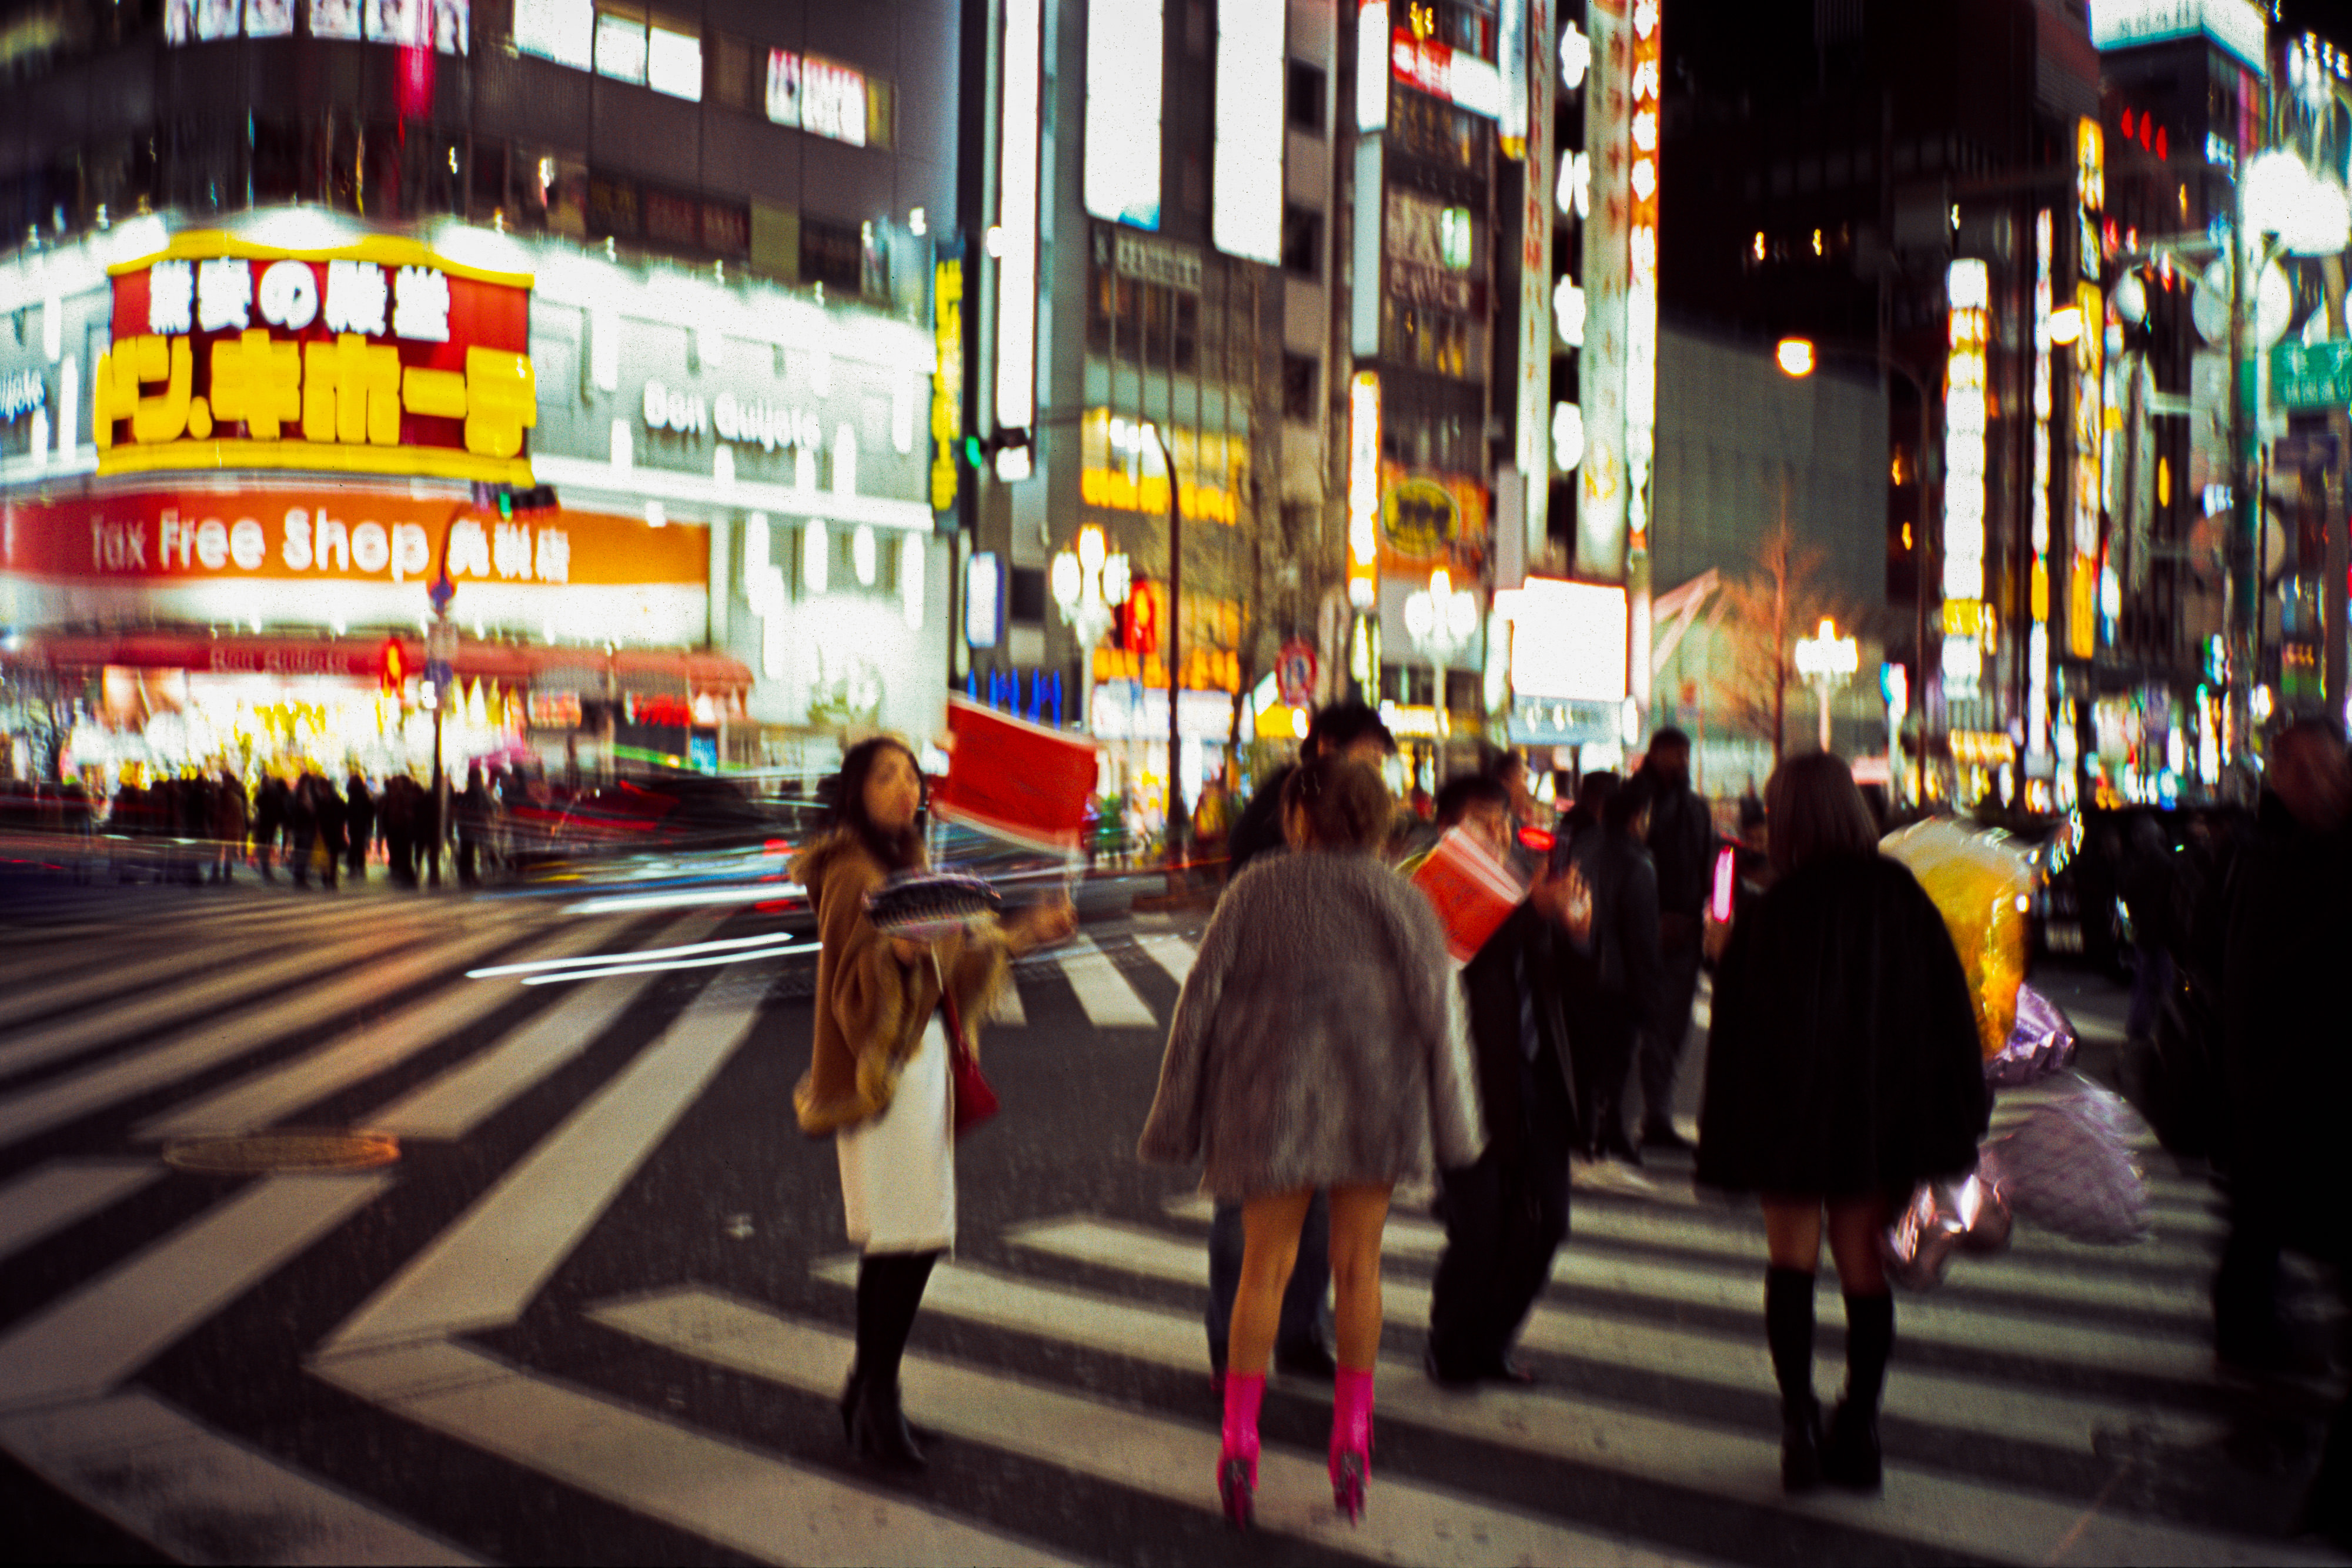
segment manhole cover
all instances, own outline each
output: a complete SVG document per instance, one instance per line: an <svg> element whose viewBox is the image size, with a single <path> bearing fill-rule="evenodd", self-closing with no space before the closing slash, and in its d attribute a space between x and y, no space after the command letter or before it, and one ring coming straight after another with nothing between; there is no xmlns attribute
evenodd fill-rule
<svg viewBox="0 0 2352 1568"><path fill-rule="evenodd" d="M167 1164L184 1170L234 1174L330 1172L369 1168L394 1163L399 1157L398 1139L386 1134L290 1130L242 1136L183 1140L165 1145L162 1156Z"/></svg>

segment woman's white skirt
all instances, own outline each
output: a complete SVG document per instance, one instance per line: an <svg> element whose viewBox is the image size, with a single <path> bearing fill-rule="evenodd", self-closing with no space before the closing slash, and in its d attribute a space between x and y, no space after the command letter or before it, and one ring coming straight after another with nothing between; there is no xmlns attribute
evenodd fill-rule
<svg viewBox="0 0 2352 1568"><path fill-rule="evenodd" d="M866 1251L880 1253L945 1250L954 1244L956 1210L953 1137L950 1112L951 1086L945 1031L935 1014L901 1073L891 1105L883 1114L835 1134L848 1239Z"/></svg>

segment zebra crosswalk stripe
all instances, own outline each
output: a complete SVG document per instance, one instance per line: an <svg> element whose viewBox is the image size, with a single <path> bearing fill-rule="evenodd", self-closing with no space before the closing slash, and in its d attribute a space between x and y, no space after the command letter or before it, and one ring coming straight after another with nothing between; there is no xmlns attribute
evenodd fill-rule
<svg viewBox="0 0 2352 1568"><path fill-rule="evenodd" d="M4 1259L142 1188L163 1174L163 1166L152 1160L99 1160L57 1161L36 1169L0 1189L0 1259Z"/></svg>
<svg viewBox="0 0 2352 1568"><path fill-rule="evenodd" d="M1052 1568L1069 1561L1036 1545L746 1448L513 1365L472 1347L435 1341L320 1360L311 1370L325 1382L420 1425L764 1563L996 1563Z"/></svg>
<svg viewBox="0 0 2352 1568"><path fill-rule="evenodd" d="M1202 1427L1044 1387L1034 1382L918 1353L907 1356L901 1372L907 1398L927 1427L1194 1508L1213 1511L1217 1501L1208 1484L1216 1440ZM1683 1561L1644 1547L1389 1475L1375 1479L1372 1505L1360 1527L1348 1522L1331 1506L1327 1461L1318 1457L1269 1446L1262 1454L1256 1526L1385 1563L1471 1567L1488 1563L1664 1565ZM591 1318L679 1354L784 1386L827 1393L854 1350L851 1339L705 1290L692 1288L588 1309Z"/></svg>
<svg viewBox="0 0 2352 1568"><path fill-rule="evenodd" d="M395 994L509 938L511 934L494 928L440 944L417 947L389 962L370 965L331 981L205 1021L163 1040L109 1059L0 1100L0 1145L42 1132L136 1095L171 1084L217 1064L264 1050L280 1038L341 1012Z"/></svg>
<svg viewBox="0 0 2352 1568"><path fill-rule="evenodd" d="M1078 936L1059 953L1060 964L1090 1022L1097 1029L1158 1027L1154 1014L1112 961L1089 937Z"/></svg>
<svg viewBox="0 0 2352 1568"><path fill-rule="evenodd" d="M480 1560L187 1415L150 1393L134 1389L110 1397L0 1418L0 1446L64 1493L78 1498L133 1534L184 1562L259 1559L331 1563L471 1564Z"/></svg>
<svg viewBox="0 0 2352 1568"><path fill-rule="evenodd" d="M509 1323L519 1317L543 1283L750 1034L760 998L705 992L619 1075L568 1117L327 1338L321 1356Z"/></svg>
<svg viewBox="0 0 2352 1568"><path fill-rule="evenodd" d="M2076 1501L1889 1463L1884 1501L1829 1492L1790 1497L1780 1488L1777 1440L1596 1399L1522 1391L1455 1393L1436 1388L1403 1360L1383 1356L1379 1367L1379 1404L1386 1418L1780 1512L1822 1518L1880 1535L1990 1560L2032 1563L2053 1561L2060 1547L2078 1561L2230 1563L2325 1560L2266 1542L2089 1511ZM1202 1368L1204 1357L1198 1316L1058 1287L1045 1287L961 1263L937 1269L925 1299L927 1309L1190 1371ZM844 1285L855 1283L854 1260L819 1266L819 1276ZM1215 1439L1203 1432L1204 1457ZM1196 1256L1192 1277L1205 1273Z"/></svg>
<svg viewBox="0 0 2352 1568"><path fill-rule="evenodd" d="M230 1084L139 1125L134 1135L148 1139L236 1135L272 1124L328 1096L385 1070L472 1025L514 999L519 988L510 983L462 980L440 993L373 1020L341 1038ZM534 958L559 958L592 949L612 938L618 925L602 921L563 929L529 950Z"/></svg>
<svg viewBox="0 0 2352 1568"><path fill-rule="evenodd" d="M100 1396L387 1189L392 1178L380 1176L276 1176L263 1179L12 1327L0 1340L0 1412Z"/></svg>

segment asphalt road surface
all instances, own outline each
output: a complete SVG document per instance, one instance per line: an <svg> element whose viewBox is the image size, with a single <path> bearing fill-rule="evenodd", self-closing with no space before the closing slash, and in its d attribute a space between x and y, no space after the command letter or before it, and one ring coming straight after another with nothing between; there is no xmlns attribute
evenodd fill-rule
<svg viewBox="0 0 2352 1568"><path fill-rule="evenodd" d="M1182 1175L1138 1166L1132 1153L1202 916L1100 911L1074 945L1024 962L985 1055L1007 1110L961 1151L960 1243L932 1283L905 1371L909 1414L933 1435L927 1475L885 1479L847 1458L834 1401L847 1364L853 1295L832 1146L797 1133L789 1101L811 1038L806 936L756 907L277 890L41 887L0 898L0 1546L17 1560L804 1563L2234 1563L2326 1560L2285 1533L2328 1386L2244 1388L2216 1380L2205 1289L2222 1223L2204 1176L2152 1156L2156 1234L2139 1246L2098 1250L2021 1228L2005 1256L1960 1260L1940 1291L1899 1299L1884 1499L1780 1494L1777 1404L1761 1338L1761 1229L1755 1212L1693 1196L1685 1166L1580 1175L1571 1238L1521 1348L1543 1381L1534 1391L1440 1392L1418 1370L1439 1231L1408 1196L1391 1224L1372 1501L1360 1527L1336 1516L1324 1474L1328 1389L1279 1378L1267 1397L1262 1531L1237 1539L1218 1520L1211 1478L1219 1427L1202 1347L1206 1209ZM185 1169L273 1153L250 1135L291 1129L390 1134L393 1163L318 1173ZM2122 1003L2105 984L2056 977L2100 1063ZM1843 1311L1825 1284L1816 1377L1827 1396L1842 1378ZM273 1152L364 1155L347 1139Z"/></svg>

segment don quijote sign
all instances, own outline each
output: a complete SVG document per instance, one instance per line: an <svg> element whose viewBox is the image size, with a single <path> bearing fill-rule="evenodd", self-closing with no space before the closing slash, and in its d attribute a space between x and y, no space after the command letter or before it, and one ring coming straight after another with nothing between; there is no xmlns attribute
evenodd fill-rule
<svg viewBox="0 0 2352 1568"><path fill-rule="evenodd" d="M822 448L822 419L815 410L758 397L740 397L724 391L712 399L649 380L643 393L642 414L648 429L698 436L715 434L720 441L758 445L770 453L781 447L814 453Z"/></svg>

